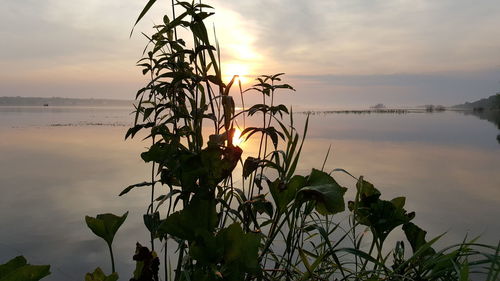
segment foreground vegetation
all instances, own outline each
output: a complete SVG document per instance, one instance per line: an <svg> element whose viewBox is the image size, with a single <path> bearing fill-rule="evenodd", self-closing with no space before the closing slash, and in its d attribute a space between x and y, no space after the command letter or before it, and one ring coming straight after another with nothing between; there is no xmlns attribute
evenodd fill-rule
<svg viewBox="0 0 500 281"><path fill-rule="evenodd" d="M467 241L441 249L435 249L434 244L439 238L427 239L425 231L411 222L416 214L406 210L404 196L386 200L373 184L344 170L324 171L327 153L322 166L303 176L296 172L308 126L307 120L304 128L295 128L292 111L283 105L275 103L275 95L282 91L293 91L293 87L283 82L283 73L259 76L251 88L243 90L237 76L227 83L223 81L218 43L212 43L204 22L212 13L212 8L204 4L178 2L175 6L183 12L164 17L163 22L155 27L155 33L148 37L149 44L138 64L151 81L137 93L134 126L127 131L126 139L142 135L151 142L149 148L140 157L152 166L148 181L128 186L119 195L124 196L136 189L144 189L151 193L143 223L150 234L148 245L136 244L136 267L131 280L394 280L469 280L478 276L489 281L498 280L500 269L499 246L490 246ZM85 280L119 280L115 270L112 244L116 233L128 217L126 213L121 216L105 214L85 218L88 227L106 242L110 253L112 273L108 276L99 268L86 275ZM18 258L0 267L0 281L10 280L38 280L48 274L48 267L39 268L42 272L27 279L19 279L11 265L18 261L26 267L27 261ZM242 124L244 140L254 139L258 144L257 154L242 159L243 150L235 142L236 128ZM347 187L341 186L333 177L333 173L345 173L353 178L352 187L356 191L354 198L345 198ZM250 91L262 96L262 103L245 108L244 97ZM390 246L387 237L393 232L403 230L406 240ZM138 21L146 14L155 1L151 0L140 14ZM260 120L260 126L245 126L249 118ZM235 97L241 99L242 111L235 110ZM241 165L241 174L235 174L237 165ZM187 33L189 38L180 38Z"/></svg>

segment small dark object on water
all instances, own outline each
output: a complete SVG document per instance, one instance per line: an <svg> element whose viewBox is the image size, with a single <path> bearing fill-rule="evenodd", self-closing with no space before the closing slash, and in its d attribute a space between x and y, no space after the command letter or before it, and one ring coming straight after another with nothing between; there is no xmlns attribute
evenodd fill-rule
<svg viewBox="0 0 500 281"><path fill-rule="evenodd" d="M46 103L42 105L45 107L48 107L49 105L50 104Z"/></svg>

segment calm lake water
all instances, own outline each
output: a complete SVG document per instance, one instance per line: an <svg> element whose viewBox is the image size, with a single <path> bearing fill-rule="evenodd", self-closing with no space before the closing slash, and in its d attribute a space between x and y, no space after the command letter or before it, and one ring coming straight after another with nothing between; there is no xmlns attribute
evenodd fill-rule
<svg viewBox="0 0 500 281"><path fill-rule="evenodd" d="M147 144L136 140L124 142L124 135L132 119L129 108L70 108L0 107L0 262L21 254L34 264L51 264L52 275L43 280L82 280L85 273L101 265L105 271L110 272L108 253L104 242L95 237L85 226L84 216L107 212L120 214L130 210L129 217L115 238L114 245L118 271L124 281L130 278L133 267L132 258L136 240L147 245L148 236L142 223L142 215L146 210L149 193L142 190L135 190L123 197L116 196L125 186L147 180L149 168L138 156ZM318 114L310 116L310 128L298 172L305 174L313 167L320 168L329 145L332 151L325 169L344 168L356 176L363 175L380 189L385 200L400 196L407 196L406 209L416 212L415 223L427 230L429 238L447 232L441 243L446 244L461 241L467 234L469 238L481 235L480 241L495 244L500 240L500 145L496 138L499 132L496 124L476 117L455 112L438 113L382 114ZM355 181L342 174L333 174L340 183L350 188L351 196ZM299 128L306 115L295 114ZM245 150L251 152L251 144L242 144Z"/></svg>

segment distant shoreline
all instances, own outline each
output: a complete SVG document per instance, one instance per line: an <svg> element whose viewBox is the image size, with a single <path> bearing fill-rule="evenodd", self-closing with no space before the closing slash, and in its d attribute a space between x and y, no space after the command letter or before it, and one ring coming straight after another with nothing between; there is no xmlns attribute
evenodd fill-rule
<svg viewBox="0 0 500 281"><path fill-rule="evenodd" d="M475 112L475 110L471 108L445 108L437 110L431 110L424 108L393 108L389 109L371 109L349 110L307 110L297 112L303 114L312 114L310 115L319 114L398 114L419 113L438 113L446 111L461 112Z"/></svg>
<svg viewBox="0 0 500 281"><path fill-rule="evenodd" d="M71 107L75 108L80 107L132 107L135 102L134 100L100 99L98 98L72 98L52 97L48 98L42 97L9 97L5 96L0 98L0 107ZM463 112L476 111L476 109L474 108L463 106L468 104L458 105L449 107L439 106L423 106L382 108L372 107L364 109L309 109L305 108L296 112L302 114L386 114L397 114L420 113L451 111Z"/></svg>
<svg viewBox="0 0 500 281"><path fill-rule="evenodd" d="M108 106L130 106L135 102L131 100L98 99L90 98L89 99L79 98L70 98L52 97L48 98L36 97L0 97L0 106L22 106L39 107L43 107L58 106L56 107L67 106L75 107L84 106L89 107Z"/></svg>

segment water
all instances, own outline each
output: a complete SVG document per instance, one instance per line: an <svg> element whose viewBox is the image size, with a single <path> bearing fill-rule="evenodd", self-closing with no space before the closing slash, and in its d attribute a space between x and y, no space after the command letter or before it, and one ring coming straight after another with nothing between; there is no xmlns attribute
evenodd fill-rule
<svg viewBox="0 0 500 281"><path fill-rule="evenodd" d="M109 259L105 243L94 236L85 226L84 216L107 212L120 214L130 210L129 217L117 235L114 244L117 269L123 280L128 279L134 266L131 259L137 241L147 245L148 237L141 220L150 194L144 190L134 190L122 198L116 195L127 185L144 181L147 177L149 169L138 157L147 144L136 140L124 142L124 134L132 119L129 108L29 108L0 107L0 262L21 254L34 264L51 264L52 274L46 280L82 280L85 273L101 265L106 272L110 271ZM498 130L495 124L475 117L453 112L431 114L417 113L399 115L387 114L319 114L310 116L310 128L298 172L305 174L313 167L320 168L329 145L333 149L324 169L344 168L356 176L363 175L380 189L385 200L398 196L407 196L406 209L416 212L415 223L427 230L430 238L446 232L443 244L461 241L465 235L472 237L480 234L482 242L497 244L500 231L500 222L497 218L500 214L500 145L497 141ZM354 182L347 176L336 172L337 181L353 190ZM305 116L297 114L295 118L299 128L304 121ZM242 144L246 151L254 151L250 144Z"/></svg>

